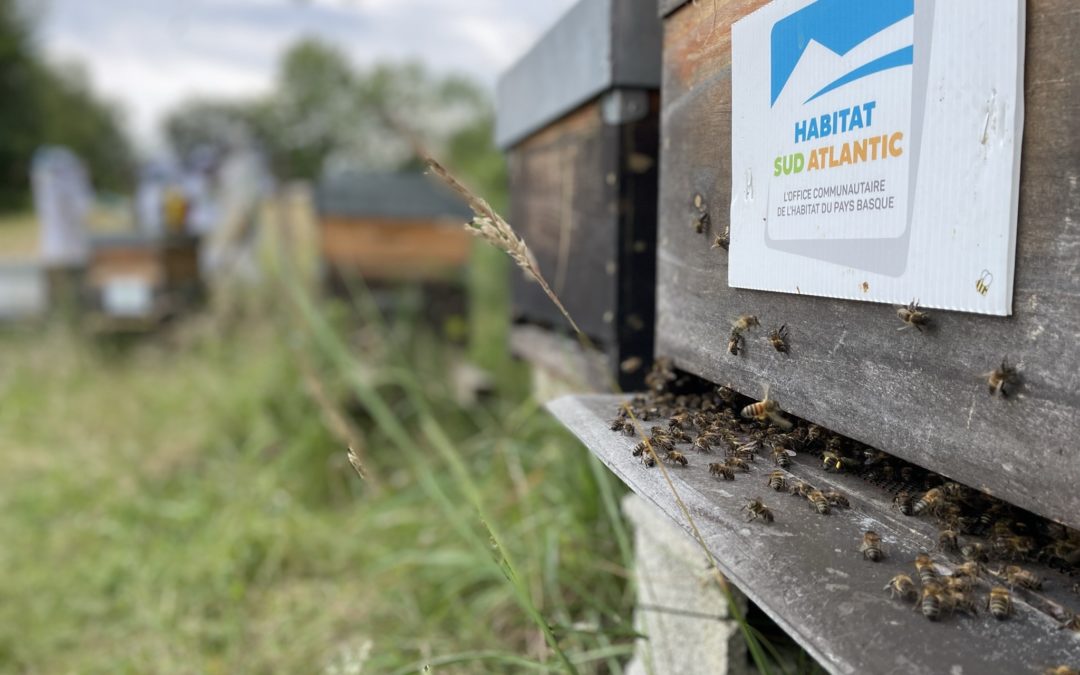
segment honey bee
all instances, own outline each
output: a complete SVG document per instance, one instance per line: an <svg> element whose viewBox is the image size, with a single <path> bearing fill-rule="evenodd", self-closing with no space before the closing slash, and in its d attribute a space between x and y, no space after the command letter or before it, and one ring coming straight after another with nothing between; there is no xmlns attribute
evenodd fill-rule
<svg viewBox="0 0 1080 675"><path fill-rule="evenodd" d="M983 544L977 542L967 544L961 547L961 554L964 559L968 561L979 562L986 562L988 559L986 548Z"/></svg>
<svg viewBox="0 0 1080 675"><path fill-rule="evenodd" d="M641 463L647 468L653 468L656 464L655 460L651 454L643 454L641 457Z"/></svg>
<svg viewBox="0 0 1080 675"><path fill-rule="evenodd" d="M1055 667L1049 667L1043 670L1043 675L1080 675L1080 671L1064 665L1060 665Z"/></svg>
<svg viewBox="0 0 1080 675"><path fill-rule="evenodd" d="M668 420L668 427L672 430L682 430L691 425L691 413L688 411L683 411L671 415Z"/></svg>
<svg viewBox="0 0 1080 675"><path fill-rule="evenodd" d="M995 538L993 545L994 550L998 555L1014 560L1026 558L1035 550L1036 546L1035 540L1031 537L1011 535L1013 536L1004 536Z"/></svg>
<svg viewBox="0 0 1080 675"><path fill-rule="evenodd" d="M807 496L810 506L820 514L822 515L826 515L830 513L830 507L829 503L822 492L819 490L812 490Z"/></svg>
<svg viewBox="0 0 1080 675"><path fill-rule="evenodd" d="M948 588L947 591L948 602L950 609L961 611L971 616L977 616L978 613L977 608L976 595L969 589Z"/></svg>
<svg viewBox="0 0 1080 675"><path fill-rule="evenodd" d="M1070 630L1074 632L1080 632L1080 616L1072 614L1061 621L1058 628L1060 630Z"/></svg>
<svg viewBox="0 0 1080 675"><path fill-rule="evenodd" d="M709 463L709 471L711 475L727 480L731 481L735 480L735 475L731 468L725 463Z"/></svg>
<svg viewBox="0 0 1080 675"><path fill-rule="evenodd" d="M936 583L938 576L933 560L927 554L920 554L915 558L915 563L916 570L921 582L925 584L933 582Z"/></svg>
<svg viewBox="0 0 1080 675"><path fill-rule="evenodd" d="M609 421L609 429L614 432L622 431L625 425L630 424L632 430L632 423L628 422L625 416L618 416Z"/></svg>
<svg viewBox="0 0 1080 675"><path fill-rule="evenodd" d="M772 455L774 464L784 469L789 468L791 464L790 455L795 455L794 451L777 446L773 450Z"/></svg>
<svg viewBox="0 0 1080 675"><path fill-rule="evenodd" d="M829 490L824 492L824 496L831 506L846 509L850 508L850 503L846 496L836 490Z"/></svg>
<svg viewBox="0 0 1080 675"><path fill-rule="evenodd" d="M793 495L805 498L814 490L813 486L797 478L792 478L791 480L787 481L788 491Z"/></svg>
<svg viewBox="0 0 1080 675"><path fill-rule="evenodd" d="M994 586L991 590L987 600L987 607L994 618L998 620L1003 620L1009 617L1012 612L1012 599L1008 589L1001 586Z"/></svg>
<svg viewBox="0 0 1080 675"><path fill-rule="evenodd" d="M921 599L919 607L924 617L932 621L937 621L941 616L943 610L947 608L948 604L948 598L941 586L936 582L932 581L928 583L924 582Z"/></svg>
<svg viewBox="0 0 1080 675"><path fill-rule="evenodd" d="M696 451L703 453L710 453L712 450L713 437L709 434L703 433L696 437L691 447Z"/></svg>
<svg viewBox="0 0 1080 675"><path fill-rule="evenodd" d="M737 470L743 472L749 472L750 468L748 463L742 457L731 457L726 460L727 465L733 470Z"/></svg>
<svg viewBox="0 0 1080 675"><path fill-rule="evenodd" d="M1033 573L1015 565L1005 566L1003 571L1009 586L1013 587L1018 586L1032 590L1039 590L1042 585L1042 579Z"/></svg>
<svg viewBox="0 0 1080 675"><path fill-rule="evenodd" d="M768 339L770 343L777 352L788 354L789 348L787 340L788 333L786 327L786 323L769 334Z"/></svg>
<svg viewBox="0 0 1080 675"><path fill-rule="evenodd" d="M747 501L749 502L741 509L747 512L747 522L760 518L767 523L771 523L775 520L772 511L763 503L759 497L755 497Z"/></svg>
<svg viewBox="0 0 1080 675"><path fill-rule="evenodd" d="M765 398L762 400L744 407L740 413L741 417L748 419L752 418L762 423L770 422L786 431L791 429L793 424L783 416L782 411L776 401L768 397L768 391L766 390Z"/></svg>
<svg viewBox="0 0 1080 675"><path fill-rule="evenodd" d="M874 562L880 562L884 557L881 547L881 537L876 532L868 530L864 533L860 550L864 559Z"/></svg>
<svg viewBox="0 0 1080 675"><path fill-rule="evenodd" d="M945 579L946 585L946 589L950 591L968 592L971 591L975 583L973 578L965 575L957 576L955 574Z"/></svg>
<svg viewBox="0 0 1080 675"><path fill-rule="evenodd" d="M822 462L824 470L831 472L842 472L844 467L844 460L837 454L833 451L827 450L822 453Z"/></svg>
<svg viewBox="0 0 1080 675"><path fill-rule="evenodd" d="M703 234L708 228L711 221L710 214L706 211L700 211L692 220L692 227L697 234Z"/></svg>
<svg viewBox="0 0 1080 675"><path fill-rule="evenodd" d="M900 573L893 577L883 589L889 591L892 598L899 598L908 602L918 599L918 592L914 583L909 575Z"/></svg>
<svg viewBox="0 0 1080 675"><path fill-rule="evenodd" d="M925 312L919 309L919 305L917 300L913 300L907 305L897 309L897 316L905 325L897 330L903 330L910 327L914 327L921 333L925 327L930 323L930 316Z"/></svg>
<svg viewBox="0 0 1080 675"><path fill-rule="evenodd" d="M909 493L905 491L898 492L892 501L894 505L904 516L912 516L913 501Z"/></svg>
<svg viewBox="0 0 1080 675"><path fill-rule="evenodd" d="M732 456L751 461L755 461L757 451L760 449L760 442L756 441L752 441L733 448L730 454Z"/></svg>
<svg viewBox="0 0 1080 675"><path fill-rule="evenodd" d="M826 432L824 428L816 424L811 424L807 430L807 442L813 443L818 441L823 438Z"/></svg>
<svg viewBox="0 0 1080 675"><path fill-rule="evenodd" d="M938 537L938 550L950 552L957 552L959 549L958 537L957 532L951 529L940 530Z"/></svg>
<svg viewBox="0 0 1080 675"><path fill-rule="evenodd" d="M912 510L912 514L917 516L926 511L931 514L936 513L944 501L944 497L940 488L932 488L922 495L914 504Z"/></svg>
<svg viewBox="0 0 1080 675"><path fill-rule="evenodd" d="M731 355L738 356L740 352L744 340L741 333L733 329L729 336L728 347L728 351Z"/></svg>
<svg viewBox="0 0 1080 675"><path fill-rule="evenodd" d="M756 316L752 315L741 315L733 322L732 327L733 332L743 332L749 329L760 325Z"/></svg>
<svg viewBox="0 0 1080 675"><path fill-rule="evenodd" d="M767 482L767 486L777 491L785 490L786 486L786 476L782 470L774 470L769 475Z"/></svg>
<svg viewBox="0 0 1080 675"><path fill-rule="evenodd" d="M969 561L962 564L958 565L952 573L953 578L959 578L964 577L973 579L978 576L980 569L979 563L974 561Z"/></svg>
<svg viewBox="0 0 1080 675"><path fill-rule="evenodd" d="M1003 358L999 367L986 374L988 387L990 395L1004 398L1008 397L1009 393L1005 386L1015 383L1017 376L1017 369L1008 365L1007 358Z"/></svg>
<svg viewBox="0 0 1080 675"><path fill-rule="evenodd" d="M666 453L665 458L666 462L678 464L684 467L688 465L688 461L682 453L676 450L671 450Z"/></svg>
<svg viewBox="0 0 1080 675"><path fill-rule="evenodd" d="M724 232L716 234L711 248L721 248L728 251L730 244L730 224L725 224L723 231Z"/></svg>

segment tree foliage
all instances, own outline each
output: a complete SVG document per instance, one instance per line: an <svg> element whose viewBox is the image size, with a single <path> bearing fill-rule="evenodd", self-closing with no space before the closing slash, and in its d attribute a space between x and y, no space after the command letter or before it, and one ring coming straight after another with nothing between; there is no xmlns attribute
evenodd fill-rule
<svg viewBox="0 0 1080 675"><path fill-rule="evenodd" d="M26 203L29 192L29 170L34 151L43 144L65 144L86 161L95 185L108 189L118 189L127 185L133 164L130 145L120 129L117 111L95 98L86 83L86 76L76 68L57 68L45 63L33 47L28 23L20 12L16 0L0 0L0 147L0 208L20 207Z"/></svg>
<svg viewBox="0 0 1080 675"><path fill-rule="evenodd" d="M182 156L204 143L224 148L253 141L266 152L276 175L283 179L314 179L325 171L344 169L395 170L420 167L410 135L464 174L480 189L499 196L504 190L504 164L492 141L493 113L487 93L463 76L436 76L417 63L381 63L366 69L354 68L340 50L311 38L295 44L281 59L274 89L262 98L239 102L195 101L173 111L166 123L166 133L175 151Z"/></svg>

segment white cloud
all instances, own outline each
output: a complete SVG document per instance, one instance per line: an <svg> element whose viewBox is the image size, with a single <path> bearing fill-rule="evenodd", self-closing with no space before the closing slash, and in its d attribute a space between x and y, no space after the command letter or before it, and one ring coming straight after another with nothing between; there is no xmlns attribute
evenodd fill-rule
<svg viewBox="0 0 1080 675"><path fill-rule="evenodd" d="M568 0L284 0L39 0L39 43L50 59L79 61L85 65L95 88L125 108L135 138L142 146L152 148L160 144L159 123L170 108L190 97L238 97L266 91L272 84L276 63L283 50L300 37L315 36L340 46L361 67L382 60L416 59L439 72L460 71L490 87L498 74L520 56L574 1Z"/></svg>

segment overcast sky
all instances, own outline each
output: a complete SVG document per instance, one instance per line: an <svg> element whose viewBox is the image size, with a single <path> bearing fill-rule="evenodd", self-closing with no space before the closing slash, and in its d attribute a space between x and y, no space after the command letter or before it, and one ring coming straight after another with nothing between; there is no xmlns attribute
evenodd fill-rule
<svg viewBox="0 0 1080 675"><path fill-rule="evenodd" d="M146 149L160 142L159 123L164 113L177 103L194 95L239 97L265 91L271 85L275 64L282 50L301 37L313 35L343 48L357 66L381 60L420 59L435 71L467 73L487 87L573 4L573 0L26 0L37 17L39 46L51 60L81 62L87 67L95 90L122 106L134 138Z"/></svg>

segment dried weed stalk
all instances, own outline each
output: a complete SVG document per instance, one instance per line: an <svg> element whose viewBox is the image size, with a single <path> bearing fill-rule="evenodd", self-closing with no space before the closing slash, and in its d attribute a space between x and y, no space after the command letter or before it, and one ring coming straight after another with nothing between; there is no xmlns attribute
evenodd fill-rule
<svg viewBox="0 0 1080 675"><path fill-rule="evenodd" d="M465 227L468 232L487 241L492 245L508 254L518 267L522 269L527 276L539 283L542 289L563 315L576 333L583 334L560 300L550 287L540 271L537 261L523 239L515 233L512 227L483 199L475 195L436 160L428 156L425 161L431 171L465 199L475 216Z"/></svg>

